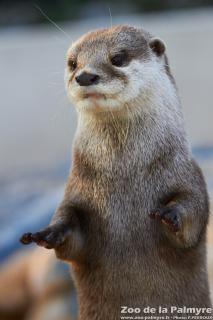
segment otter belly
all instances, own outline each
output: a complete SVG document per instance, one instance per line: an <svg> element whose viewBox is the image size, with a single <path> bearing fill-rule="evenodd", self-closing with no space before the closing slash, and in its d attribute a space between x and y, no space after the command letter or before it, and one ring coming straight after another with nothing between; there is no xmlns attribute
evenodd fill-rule
<svg viewBox="0 0 213 320"><path fill-rule="evenodd" d="M98 227L93 225L94 221L90 222L91 233L96 235L96 240L92 237L90 246L92 255L88 257L88 264L74 269L80 304L80 320L95 319L99 320L116 319L120 319L122 307L135 308L143 309L147 307L152 307L159 311L159 307L168 308L169 311L172 306L185 307L201 307L206 308L212 306L209 299L205 260L205 242L201 241L197 247L185 250L172 246L162 234L158 228L154 227L149 220L145 223L136 219L137 214L133 212L132 220L136 223L134 230L128 227L127 218L122 226L122 219L121 217L119 223L123 233L119 233L119 227L114 229L115 221L115 214L110 217L103 219ZM118 225L118 219L115 223Z"/></svg>

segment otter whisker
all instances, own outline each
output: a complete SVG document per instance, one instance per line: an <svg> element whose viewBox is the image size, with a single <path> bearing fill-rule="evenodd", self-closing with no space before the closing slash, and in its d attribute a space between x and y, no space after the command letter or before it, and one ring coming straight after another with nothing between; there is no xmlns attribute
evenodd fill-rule
<svg viewBox="0 0 213 320"><path fill-rule="evenodd" d="M70 40L70 36L57 24L49 17L48 16L37 4L34 4L35 8L39 10L42 15L53 25L61 32Z"/></svg>
<svg viewBox="0 0 213 320"><path fill-rule="evenodd" d="M110 109L110 114L112 118L112 124L115 130L115 134L116 132L118 140L119 142L119 146L120 144L120 138L119 140L120 136L120 128L118 127L112 111L111 110L110 108L109 111Z"/></svg>
<svg viewBox="0 0 213 320"><path fill-rule="evenodd" d="M112 29L113 24L112 20L112 16L110 7L108 7L108 9L110 17L110 26Z"/></svg>
<svg viewBox="0 0 213 320"><path fill-rule="evenodd" d="M124 141L124 145L126 145L126 144L128 137L130 125L130 118L129 120L130 111L128 105L129 104L125 104L126 109L128 114L127 117L127 128L125 137Z"/></svg>

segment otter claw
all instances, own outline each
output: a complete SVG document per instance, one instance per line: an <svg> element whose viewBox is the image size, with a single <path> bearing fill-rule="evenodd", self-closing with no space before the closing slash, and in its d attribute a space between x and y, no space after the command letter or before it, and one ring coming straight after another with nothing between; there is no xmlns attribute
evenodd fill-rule
<svg viewBox="0 0 213 320"><path fill-rule="evenodd" d="M25 233L25 235L24 233L20 239L20 242L25 245L30 244L32 241L32 233Z"/></svg>
<svg viewBox="0 0 213 320"><path fill-rule="evenodd" d="M53 247L48 241L47 237L47 233L43 231L39 232L33 233L26 233L20 238L20 242L25 245L27 245L34 242L35 243L40 246L42 246L46 248L53 248Z"/></svg>
<svg viewBox="0 0 213 320"><path fill-rule="evenodd" d="M20 242L25 245L29 244L33 242L40 246L50 249L56 248L63 244L65 240L66 229L63 226L59 225L61 226L54 227L52 226L45 229L39 232L33 233L26 233L20 238Z"/></svg>
<svg viewBox="0 0 213 320"><path fill-rule="evenodd" d="M164 224L168 226L170 230L174 232L178 232L180 229L179 217L178 216L177 209L175 208L164 207L164 208L157 209L149 214L150 218L154 219L159 220Z"/></svg>

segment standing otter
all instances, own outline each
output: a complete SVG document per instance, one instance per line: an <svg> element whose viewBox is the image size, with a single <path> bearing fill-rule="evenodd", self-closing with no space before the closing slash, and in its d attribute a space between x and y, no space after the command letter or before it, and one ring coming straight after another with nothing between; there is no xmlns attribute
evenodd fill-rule
<svg viewBox="0 0 213 320"><path fill-rule="evenodd" d="M143 309L148 306L156 308L155 316L159 311L158 306L168 308L168 314L171 306L211 308L206 267L206 228L209 211L208 198L205 182L201 171L193 159L186 138L180 104L174 80L169 68L164 43L143 30L128 26L117 26L110 28L88 33L68 49L66 77L68 96L76 103L78 114L78 125L74 145L72 170L65 191L64 199L55 214L50 226L40 232L23 234L21 241L25 244L33 242L48 249L54 248L58 258L68 261L72 265L79 299L81 320L119 320L126 307Z"/></svg>

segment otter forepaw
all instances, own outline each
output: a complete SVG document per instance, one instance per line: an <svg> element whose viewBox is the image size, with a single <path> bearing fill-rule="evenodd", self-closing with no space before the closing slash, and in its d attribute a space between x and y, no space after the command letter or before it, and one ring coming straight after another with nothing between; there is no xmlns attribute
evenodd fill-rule
<svg viewBox="0 0 213 320"><path fill-rule="evenodd" d="M48 227L39 232L33 233L25 233L20 239L21 243L26 245L34 242L35 243L40 246L50 249L57 248L63 244L66 238L65 233L66 235L66 231L64 226L62 225L55 225Z"/></svg>
<svg viewBox="0 0 213 320"><path fill-rule="evenodd" d="M164 208L159 208L150 213L150 217L153 219L160 220L163 224L167 225L170 230L174 232L178 232L180 229L180 224L178 212L177 208L171 207L162 207Z"/></svg>

